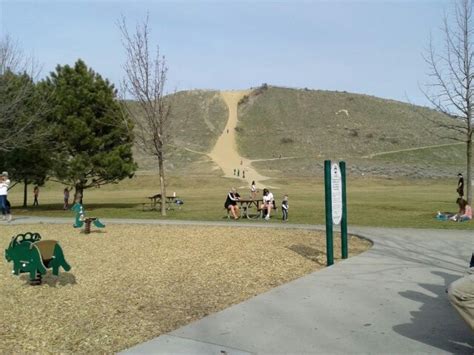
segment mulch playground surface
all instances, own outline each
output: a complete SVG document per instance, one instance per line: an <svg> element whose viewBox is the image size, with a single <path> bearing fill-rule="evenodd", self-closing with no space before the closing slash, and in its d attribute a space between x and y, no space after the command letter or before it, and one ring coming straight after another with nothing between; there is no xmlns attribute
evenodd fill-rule
<svg viewBox="0 0 474 355"><path fill-rule="evenodd" d="M92 234L86 235L68 225L49 225L40 224L25 226L1 225L0 246L6 249L13 235L29 231L40 233L43 240L52 239L58 240L72 269L66 273L61 268L59 277L52 276L50 268L41 286L29 286L28 274L11 275L12 263L7 263L3 256L0 266L0 353L113 353L153 338L250 298L277 286L324 267L326 262L324 232L293 230L221 227L126 225L111 225L102 230L93 229ZM368 241L351 236L348 247L352 256L370 248ZM335 238L335 251L341 250L337 243L340 238Z"/></svg>

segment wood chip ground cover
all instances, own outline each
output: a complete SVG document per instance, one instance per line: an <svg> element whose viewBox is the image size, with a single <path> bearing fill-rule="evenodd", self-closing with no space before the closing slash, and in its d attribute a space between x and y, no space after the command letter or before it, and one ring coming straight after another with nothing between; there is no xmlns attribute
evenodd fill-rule
<svg viewBox="0 0 474 355"><path fill-rule="evenodd" d="M1 246L5 249L13 235L29 231L41 233L42 239L54 239L59 241L72 268L70 272L61 271L59 277L52 276L49 269L41 286L29 286L26 273L17 278L11 274L12 265L4 259L0 266L0 348L2 353L112 353L145 341L240 302L325 266L325 237L322 232L296 230L220 227L127 225L112 225L85 235L67 225L42 225L2 226L0 237ZM352 255L365 251L371 243L351 236L349 249ZM336 241L335 250L341 250Z"/></svg>

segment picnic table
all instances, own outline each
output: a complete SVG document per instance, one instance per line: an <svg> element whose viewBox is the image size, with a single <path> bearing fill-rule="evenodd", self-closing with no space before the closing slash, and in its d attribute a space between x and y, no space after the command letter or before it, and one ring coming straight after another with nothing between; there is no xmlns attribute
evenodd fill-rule
<svg viewBox="0 0 474 355"><path fill-rule="evenodd" d="M240 206L241 212L242 217L246 217L248 219L253 219L261 217L261 212L260 207L263 202L263 199L249 199L241 198L237 201ZM248 210L254 206L256 210L256 214L250 214Z"/></svg>
<svg viewBox="0 0 474 355"><path fill-rule="evenodd" d="M157 210L161 209L161 204L163 201L161 194L157 194L152 196L147 197L150 201L150 209L153 210ZM167 207L168 210L172 209L173 204L178 200L178 195L177 197L174 193L173 195L165 197L164 202L166 203ZM144 209L146 204L143 205Z"/></svg>

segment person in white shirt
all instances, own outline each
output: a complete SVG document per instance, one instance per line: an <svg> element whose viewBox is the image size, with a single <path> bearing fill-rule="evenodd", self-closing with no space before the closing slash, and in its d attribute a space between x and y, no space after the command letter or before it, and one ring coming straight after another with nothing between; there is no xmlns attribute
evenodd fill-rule
<svg viewBox="0 0 474 355"><path fill-rule="evenodd" d="M269 220L270 218L271 211L273 207L273 203L274 199L273 194L266 188L264 188L263 191L263 203L262 208L265 213L266 211L265 220Z"/></svg>
<svg viewBox="0 0 474 355"><path fill-rule="evenodd" d="M288 214L289 206L288 199L288 195L285 195L282 201L282 206L281 204L282 210L282 220L286 222L288 219Z"/></svg>
<svg viewBox="0 0 474 355"><path fill-rule="evenodd" d="M4 171L0 176L0 207L2 210L2 214L3 214L9 223L12 220L12 216L10 212L10 207L8 203L7 202L7 198L8 190L10 183L10 181L8 177L8 172Z"/></svg>
<svg viewBox="0 0 474 355"><path fill-rule="evenodd" d="M250 189L251 197L254 201L256 198L257 192L257 188L255 182L256 181L252 181L251 187Z"/></svg>

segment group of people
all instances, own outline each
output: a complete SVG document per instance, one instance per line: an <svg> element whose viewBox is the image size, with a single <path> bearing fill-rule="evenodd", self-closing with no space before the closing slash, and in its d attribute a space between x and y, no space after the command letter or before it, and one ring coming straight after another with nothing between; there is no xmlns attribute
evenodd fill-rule
<svg viewBox="0 0 474 355"><path fill-rule="evenodd" d="M230 213L235 220L239 218L240 211L238 206L238 202L241 197L235 188L231 188L227 196L224 206ZM259 207L259 209L263 211L263 215L265 220L269 220L271 216L271 212L275 207L275 202L274 198L273 193L266 188L264 188L262 194L262 201ZM282 220L287 222L288 218L288 212L289 208L288 197L289 196L285 195L282 201L281 207L282 209ZM250 197L252 200L256 200L258 191L254 180L252 182L250 189Z"/></svg>
<svg viewBox="0 0 474 355"><path fill-rule="evenodd" d="M456 213L444 212L438 211L436 218L440 220L449 220L453 221L460 222L468 221L472 219L472 208L467 202L464 198L464 180L463 176L460 172L458 175L458 182L457 186L456 191L458 195L456 202L458 206L458 212Z"/></svg>
<svg viewBox="0 0 474 355"><path fill-rule="evenodd" d="M4 171L0 176L0 207L2 211L2 218L3 220L7 220L9 223L12 219L12 217L10 209L10 203L7 198L8 194L8 190L10 186L10 180L8 174L8 172Z"/></svg>

